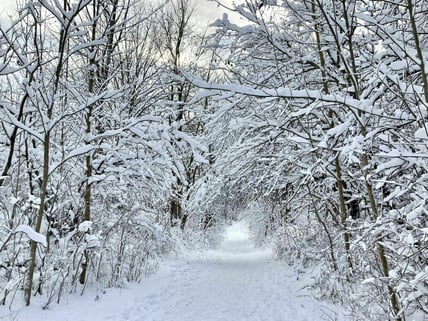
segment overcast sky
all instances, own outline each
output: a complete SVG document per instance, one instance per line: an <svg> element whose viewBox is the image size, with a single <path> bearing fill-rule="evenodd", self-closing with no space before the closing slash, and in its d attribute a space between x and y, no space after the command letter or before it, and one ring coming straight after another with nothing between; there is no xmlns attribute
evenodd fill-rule
<svg viewBox="0 0 428 321"><path fill-rule="evenodd" d="M1 0L0 11L0 23L3 23L8 14L12 13L16 7L16 4L18 0Z"/></svg>
<svg viewBox="0 0 428 321"><path fill-rule="evenodd" d="M215 2L208 0L195 0L196 5L195 20L201 22L205 22L208 24L212 22L218 18L222 17L224 10L223 8L217 6ZM8 20L6 15L13 13L16 8L18 2L24 2L24 0L0 0L0 23L4 24L3 23ZM228 4L232 3L232 0L223 0L223 2Z"/></svg>

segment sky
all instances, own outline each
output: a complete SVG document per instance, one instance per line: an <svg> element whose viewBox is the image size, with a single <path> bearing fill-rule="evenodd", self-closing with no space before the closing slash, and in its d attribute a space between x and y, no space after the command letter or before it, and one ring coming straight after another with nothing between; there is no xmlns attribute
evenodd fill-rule
<svg viewBox="0 0 428 321"><path fill-rule="evenodd" d="M16 7L17 3L17 0L1 0L0 11L0 23L2 26L4 22L8 20L7 19L8 14L12 13Z"/></svg>
<svg viewBox="0 0 428 321"><path fill-rule="evenodd" d="M221 18L225 10L217 5L214 1L206 0L195 0L196 6L195 16L195 20L202 22L206 22L208 24L214 21L218 18ZM0 9L0 22L3 26L8 20L7 16L13 13L16 8L18 2L22 2L25 0L1 0ZM223 0L223 2L227 4L231 4L233 0Z"/></svg>

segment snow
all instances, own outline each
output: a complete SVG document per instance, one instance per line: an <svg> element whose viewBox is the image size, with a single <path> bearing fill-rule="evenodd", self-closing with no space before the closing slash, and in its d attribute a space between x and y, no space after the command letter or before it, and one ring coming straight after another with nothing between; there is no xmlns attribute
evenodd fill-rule
<svg viewBox="0 0 428 321"><path fill-rule="evenodd" d="M223 243L215 250L192 252L177 258L171 258L162 263L159 271L139 284L128 284L127 288L100 290L88 289L83 296L68 295L61 304L51 304L47 310L42 310L43 302L40 298L34 298L31 306L12 312L16 321L42 320L49 321L168 321L174 320L199 321L250 321L254 320L273 321L310 321L333 320L336 313L309 296L301 289L304 285L299 280L296 272L282 262L274 260L270 249L255 248L249 237L248 227L243 223L235 223L227 228ZM5 308L0 307L0 320L5 314Z"/></svg>
<svg viewBox="0 0 428 321"><path fill-rule="evenodd" d="M427 131L428 125L428 123L425 123L424 127L422 128L417 129L415 133L415 138L418 139L428 139Z"/></svg>
<svg viewBox="0 0 428 321"><path fill-rule="evenodd" d="M61 160L61 162L54 163L49 170L50 175L51 174L62 164L67 160L74 158L74 157L84 155L93 150L97 148L96 146L88 145L83 145L71 151L65 158L66 159Z"/></svg>
<svg viewBox="0 0 428 321"><path fill-rule="evenodd" d="M93 223L91 222L93 221L85 221L81 223L80 223L78 227L79 232L86 232L90 231L91 228Z"/></svg>
<svg viewBox="0 0 428 321"><path fill-rule="evenodd" d="M424 199L420 201L419 202L416 207L406 214L406 218L408 221L413 220L419 217L421 214L426 213L425 206L425 201Z"/></svg>
<svg viewBox="0 0 428 321"><path fill-rule="evenodd" d="M89 145L85 145L80 147L79 147L73 150L66 158L67 159L74 158L72 157L83 155L89 152L95 148L97 148L96 147Z"/></svg>
<svg viewBox="0 0 428 321"><path fill-rule="evenodd" d="M355 110L370 114L371 115L382 117L384 116L381 110L377 109L370 100L356 99L342 93L337 93L325 94L321 91L317 90L302 89L294 89L286 87L281 87L270 89L265 89L255 88L241 84L229 83L209 83L199 78L193 76L184 70L180 70L184 77L197 87L204 90L209 90L213 91L213 96L217 90L218 91L228 92L260 98L272 98L307 99L321 102L328 105L332 103L343 105ZM406 93L420 93L421 89L417 86L412 86L413 90L406 88ZM205 91L205 95L209 94Z"/></svg>
<svg viewBox="0 0 428 321"><path fill-rule="evenodd" d="M24 225L20 225L16 227L15 232L22 232L26 234L31 240L41 244L46 247L47 246L46 237L43 235L37 232L32 228L30 226Z"/></svg>
<svg viewBox="0 0 428 321"><path fill-rule="evenodd" d="M95 248L100 246L100 242L98 236L94 235L87 234L86 236L85 234L85 240L87 244L86 243L86 248L91 249L91 248Z"/></svg>

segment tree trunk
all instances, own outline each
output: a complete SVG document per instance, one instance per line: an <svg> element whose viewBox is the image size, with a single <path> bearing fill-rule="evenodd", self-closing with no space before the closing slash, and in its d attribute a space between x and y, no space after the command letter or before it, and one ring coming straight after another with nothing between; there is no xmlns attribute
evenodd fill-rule
<svg viewBox="0 0 428 321"><path fill-rule="evenodd" d="M338 191L340 214L340 219L343 231L342 232L348 267L352 272L353 267L352 260L350 250L350 235L347 226L347 209L344 194L344 192L339 154L335 158L335 168L336 180ZM326 67L326 63L324 55L322 48L321 39L321 32L319 23L316 20L316 9L315 2L312 2L312 14L315 24L315 34L320 62L322 79L323 88L323 92L328 95L329 91L329 88L327 80ZM333 116L331 111L329 111L328 114L330 124L330 128L334 128Z"/></svg>
<svg viewBox="0 0 428 321"><path fill-rule="evenodd" d="M35 229L36 233L40 233L42 221L43 219L46 201L48 181L49 179L49 170L50 148L50 132L47 132L44 137L43 168L42 184L40 192L40 203L37 215ZM37 242L31 240L30 258L24 296L26 305L30 305L33 284L33 280L36 264Z"/></svg>
<svg viewBox="0 0 428 321"><path fill-rule="evenodd" d="M91 203L92 193L90 179L92 175L92 168L91 155L89 154L85 156L85 161L86 175L85 180L84 203L84 210L83 221L91 221ZM94 51L96 50L94 46L91 48L92 56L88 61L90 68L88 83L88 93L93 95L95 87L95 73L94 69L96 65L95 55ZM90 256L86 248L84 251L84 257L82 261L82 270L79 277L79 284L85 284L87 275L87 271L89 263ZM86 125L85 132L88 137L91 133L92 111L93 106L88 106L86 114ZM95 19L92 26L92 31L91 40L94 41L96 40L96 29L97 25ZM97 14L97 1L93 1L93 9L92 16L95 18ZM90 141L85 143L89 145Z"/></svg>

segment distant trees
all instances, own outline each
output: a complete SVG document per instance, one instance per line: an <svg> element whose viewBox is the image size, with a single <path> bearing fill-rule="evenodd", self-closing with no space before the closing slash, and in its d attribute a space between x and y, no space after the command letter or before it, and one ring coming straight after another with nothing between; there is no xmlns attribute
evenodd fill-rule
<svg viewBox="0 0 428 321"><path fill-rule="evenodd" d="M172 158L177 170L174 174L169 203L170 220L171 226L179 226L184 229L191 214L187 208L188 194L198 177L202 176L204 164L208 163L204 156L208 151L201 137L205 134L203 125L204 111L203 103L190 103L195 91L195 87L183 77L182 72L191 72L203 75L206 62L210 55L211 50L206 47L206 30L198 30L192 24L191 18L195 10L196 2L188 0L169 1L154 18L158 26L158 37L156 42L166 73L165 94L167 98L165 102L165 115L169 125L174 130L176 137L171 143L174 148ZM192 141L186 141L185 136L193 137Z"/></svg>

